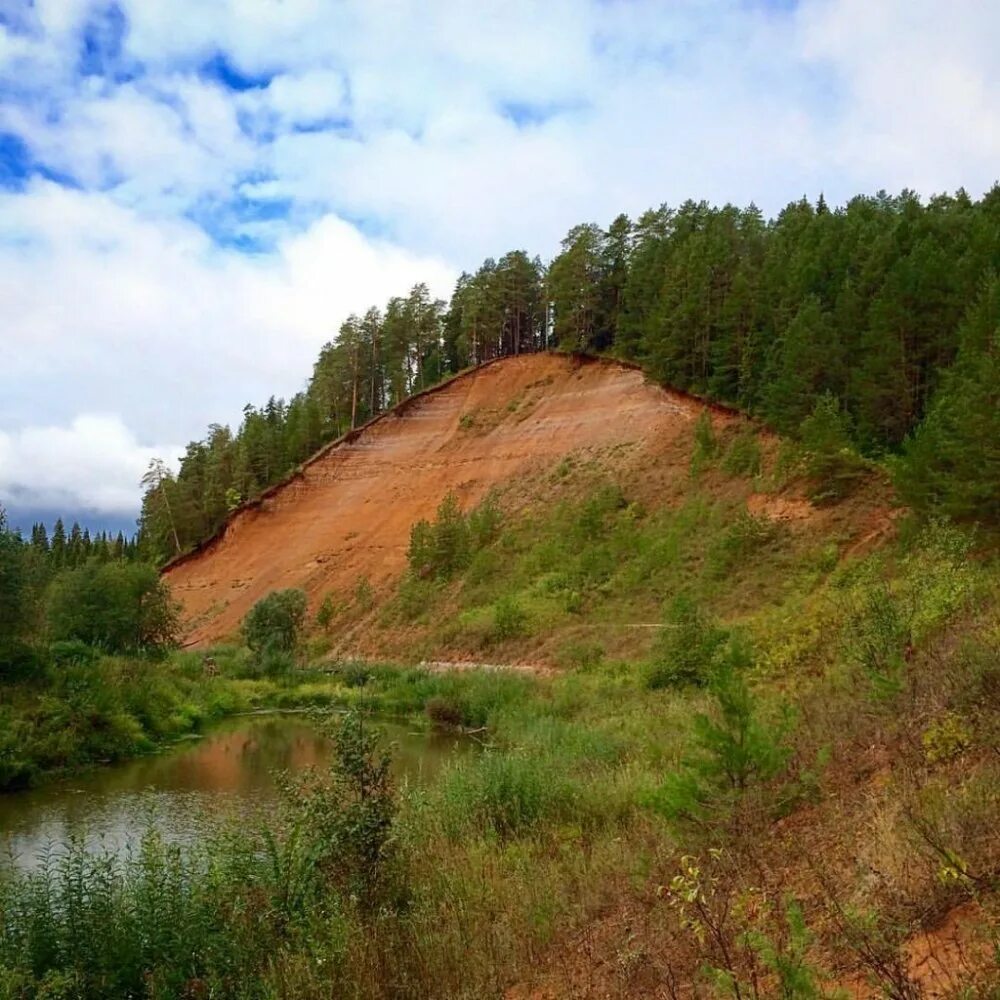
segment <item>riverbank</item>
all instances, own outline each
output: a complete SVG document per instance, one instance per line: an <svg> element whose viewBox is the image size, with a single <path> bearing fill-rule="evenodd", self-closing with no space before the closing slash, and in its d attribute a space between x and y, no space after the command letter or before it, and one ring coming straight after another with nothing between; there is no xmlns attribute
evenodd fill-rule
<svg viewBox="0 0 1000 1000"><path fill-rule="evenodd" d="M220 721L243 713L356 707L365 713L417 719L422 726L438 725L457 731L486 727L491 682L462 684L439 666L406 668L358 662L304 666L274 677L259 676L252 657L241 647L223 646L206 653L177 651L159 658L107 657L79 650L77 659L55 663L41 677L30 682L0 685L0 793L22 790L71 773L157 753L190 736L201 734Z"/></svg>
<svg viewBox="0 0 1000 1000"><path fill-rule="evenodd" d="M106 657L80 650L75 659L54 663L36 680L0 685L0 792L29 788L57 775L153 753L220 720L241 712L274 708L305 708L330 701L333 684L312 671L278 678L253 677L244 652L223 649L217 660L178 652L157 658Z"/></svg>
<svg viewBox="0 0 1000 1000"><path fill-rule="evenodd" d="M572 668L542 673L327 664L328 672L269 679L249 676L246 653L229 648L173 655L162 668L179 703L286 707L313 705L408 717L425 726L484 730L485 751L448 764L424 786L384 783L382 750L353 741L326 782L290 783L283 807L265 825L245 825L182 852L151 840L134 859L107 861L78 852L35 877L3 883L0 915L0 996L13 996L425 997L704 996L821 998L843 989L853 996L996 998L1000 912L1000 771L995 750L1000 743L1000 593L995 561L975 552L975 537L936 523L876 551L835 562L794 557L801 584L723 620L709 600L673 599L662 636L643 661L589 647ZM120 703L127 703L143 673L120 665ZM755 578L793 557L779 549L774 561L747 564Z"/></svg>

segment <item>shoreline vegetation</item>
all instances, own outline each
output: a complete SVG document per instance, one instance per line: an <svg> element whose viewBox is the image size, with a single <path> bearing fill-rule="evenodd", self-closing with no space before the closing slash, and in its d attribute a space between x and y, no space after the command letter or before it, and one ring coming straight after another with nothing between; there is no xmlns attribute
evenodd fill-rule
<svg viewBox="0 0 1000 1000"><path fill-rule="evenodd" d="M537 674L343 663L314 670L348 610L305 620L297 597L279 592L244 627L243 644L141 659L82 655L17 702L5 685L5 710L31 693L37 718L91 726L102 742L138 733L167 735L235 710L337 706L347 714L324 720L338 749L329 772L285 778L284 803L260 829L233 829L179 852L150 833L126 860L74 850L33 874L0 882L0 996L472 997L532 994L670 996L669 983L689 984L694 996L833 998L854 982L898 998L922 997L927 981L913 949L945 921L960 943L936 974L956 998L995 998L1000 853L993 832L999 819L1000 599L993 548L975 533L945 522L899 523L895 541L840 559L826 540L749 522L742 504L716 499L716 476L729 449L703 443L689 508L646 512L583 472L572 501L510 515L495 498L467 513L446 501L433 521L414 526L409 577L377 616L380 627L421 624L454 644L458 627L495 662L521 654L539 633L554 628L565 634L559 668ZM484 752L449 764L429 787L398 786L388 777L388 748L360 721L366 714L405 716L427 726L484 730ZM643 631L644 651L616 659L613 644L573 629L574 621L643 614L650 601L663 602L662 629Z"/></svg>

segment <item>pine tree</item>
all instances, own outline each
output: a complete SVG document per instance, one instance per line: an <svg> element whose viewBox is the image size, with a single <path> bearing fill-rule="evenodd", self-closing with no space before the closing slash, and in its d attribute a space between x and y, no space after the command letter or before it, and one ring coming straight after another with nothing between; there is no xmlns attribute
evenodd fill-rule
<svg viewBox="0 0 1000 1000"><path fill-rule="evenodd" d="M957 364L946 374L924 423L907 443L903 457L896 467L896 483L902 497L922 511L955 517L1000 523L1000 277L990 279L962 327Z"/></svg>
<svg viewBox="0 0 1000 1000"><path fill-rule="evenodd" d="M57 518L53 528L50 550L51 561L53 568L57 570L62 568L66 565L67 557L67 546L65 530L63 522L61 518Z"/></svg>

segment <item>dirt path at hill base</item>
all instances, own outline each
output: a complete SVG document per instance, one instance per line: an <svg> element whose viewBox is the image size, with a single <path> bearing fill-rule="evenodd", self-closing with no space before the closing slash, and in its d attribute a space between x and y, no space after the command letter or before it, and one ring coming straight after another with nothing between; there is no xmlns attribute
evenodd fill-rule
<svg viewBox="0 0 1000 1000"><path fill-rule="evenodd" d="M490 488L549 467L570 453L607 451L610 446L628 445L632 462L655 461L655 456L684 434L703 407L698 402L647 383L641 372L616 363L537 353L511 358L474 370L388 414L308 464L301 475L266 496L258 506L237 512L217 539L197 553L169 567L165 575L183 607L190 645L204 644L233 634L251 605L275 588L304 587L313 611L327 593L348 597L363 577L378 591L396 580L404 570L411 525L420 518L431 518L443 497L451 490L465 509L479 501Z"/></svg>

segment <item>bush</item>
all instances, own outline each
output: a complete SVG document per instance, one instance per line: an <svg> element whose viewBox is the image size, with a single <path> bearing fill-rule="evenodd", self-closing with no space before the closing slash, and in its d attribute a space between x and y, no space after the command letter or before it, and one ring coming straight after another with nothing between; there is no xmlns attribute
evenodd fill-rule
<svg viewBox="0 0 1000 1000"><path fill-rule="evenodd" d="M49 646L49 655L54 666L61 667L78 664L92 664L97 662L101 656L100 651L82 641L74 639L54 642Z"/></svg>
<svg viewBox="0 0 1000 1000"><path fill-rule="evenodd" d="M722 470L730 475L752 477L760 474L762 463L761 450L754 430L749 426L742 429L734 436L724 454L721 463Z"/></svg>
<svg viewBox="0 0 1000 1000"><path fill-rule="evenodd" d="M832 394L826 393L818 399L811 414L801 424L802 462L805 474L812 482L811 496L814 501L837 500L849 495L865 472L865 463L853 447L846 415L841 412L839 402Z"/></svg>
<svg viewBox="0 0 1000 1000"><path fill-rule="evenodd" d="M434 696L428 700L425 706L425 712L427 716L435 725L446 728L458 728L464 723L464 713L463 706L454 699L442 696Z"/></svg>
<svg viewBox="0 0 1000 1000"><path fill-rule="evenodd" d="M371 911L379 905L395 902L401 889L395 831L399 800L390 774L391 754L382 746L376 729L365 726L363 718L353 710L336 723L326 722L325 729L333 740L334 752L327 774L312 773L286 784L285 790L295 813L293 840L302 838L304 850L301 857L308 869L316 868L342 897L356 899L364 911Z"/></svg>
<svg viewBox="0 0 1000 1000"><path fill-rule="evenodd" d="M869 682L873 696L877 699L891 698L901 690L906 656L911 646L911 628L909 618L904 612L900 601L884 583L876 583L866 589L858 604L850 610L847 621L844 643L848 658L861 669Z"/></svg>
<svg viewBox="0 0 1000 1000"><path fill-rule="evenodd" d="M485 548L490 545L498 538L502 522L502 516L495 498L492 493L486 496L482 502L469 513L468 522L471 545L474 552Z"/></svg>
<svg viewBox="0 0 1000 1000"><path fill-rule="evenodd" d="M421 520L412 525L408 558L411 571L417 577L447 580L468 567L473 555L494 542L499 535L501 516L494 497L490 494L466 516L462 512L456 496L450 492L440 503L434 521Z"/></svg>
<svg viewBox="0 0 1000 1000"><path fill-rule="evenodd" d="M703 613L689 596L683 593L677 595L670 604L662 633L654 646L653 661L645 676L646 687L652 690L683 685L704 685L707 681L717 658L729 634Z"/></svg>
<svg viewBox="0 0 1000 1000"><path fill-rule="evenodd" d="M947 761L958 756L971 746L973 739L971 731L967 724L953 712L948 712L944 716L930 724L922 734L921 741L927 761L932 764Z"/></svg>
<svg viewBox="0 0 1000 1000"><path fill-rule="evenodd" d="M79 568L65 571L54 582L49 595L47 616L50 636L54 642L77 641L109 652L122 653L164 650L176 643L180 625L179 608L173 601L167 586L153 567L145 564L99 563L92 561Z"/></svg>
<svg viewBox="0 0 1000 1000"><path fill-rule="evenodd" d="M375 596L374 589L368 577L361 577L356 583L354 591L354 600L357 607L361 610L366 612L371 610L375 602Z"/></svg>
<svg viewBox="0 0 1000 1000"><path fill-rule="evenodd" d="M294 652L300 640L305 620L307 603L305 593L299 589L292 588L273 592L257 602L243 620L242 635L248 647L256 653Z"/></svg>
<svg viewBox="0 0 1000 1000"><path fill-rule="evenodd" d="M692 476L697 477L707 463L711 461L717 454L718 446L709 410L705 408L701 413L695 425L694 434L694 444L690 464L690 471Z"/></svg>
<svg viewBox="0 0 1000 1000"><path fill-rule="evenodd" d="M337 608L331 594L327 594L321 603L316 613L315 617L317 626L324 631L328 629L337 613Z"/></svg>
<svg viewBox="0 0 1000 1000"><path fill-rule="evenodd" d="M732 645L713 674L709 687L714 703L712 714L696 714L694 721L693 752L648 800L652 807L671 819L702 819L714 812L726 811L754 783L775 778L786 766L792 751L785 741L791 721L787 714L774 725L769 725L762 719L758 704L745 677L751 658L749 649L737 643Z"/></svg>
<svg viewBox="0 0 1000 1000"><path fill-rule="evenodd" d="M725 574L739 563L748 559L777 540L782 530L778 524L765 516L755 516L744 507L725 532L709 550L709 567L716 576Z"/></svg>
<svg viewBox="0 0 1000 1000"><path fill-rule="evenodd" d="M505 641L519 637L526 633L529 619L527 614L513 597L506 595L496 602L493 609L494 621L492 635L496 641Z"/></svg>

